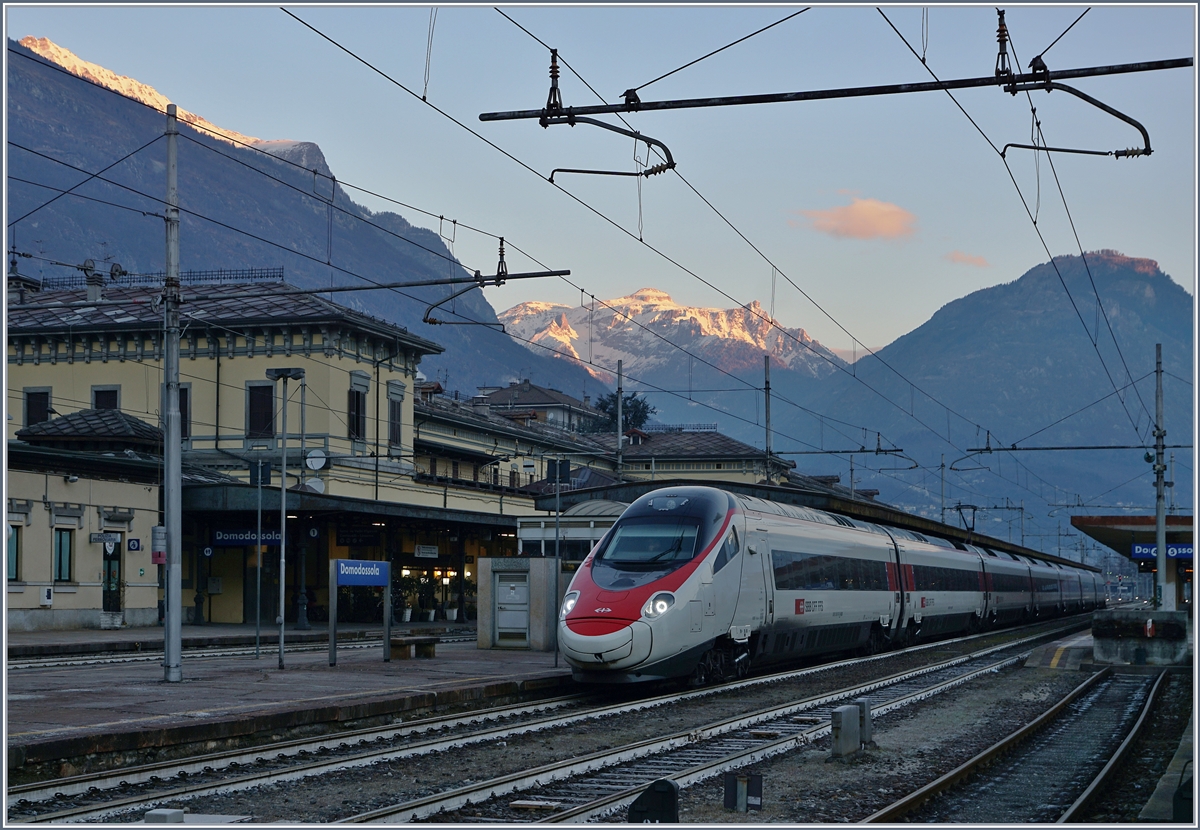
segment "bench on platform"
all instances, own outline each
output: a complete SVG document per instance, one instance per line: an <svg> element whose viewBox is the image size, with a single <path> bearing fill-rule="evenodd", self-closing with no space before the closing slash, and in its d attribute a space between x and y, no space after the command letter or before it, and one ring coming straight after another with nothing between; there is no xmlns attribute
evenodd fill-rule
<svg viewBox="0 0 1200 830"><path fill-rule="evenodd" d="M414 647L417 658L433 658L435 654L435 648L438 638L434 636L400 636L390 638L390 659L408 659L412 657Z"/></svg>

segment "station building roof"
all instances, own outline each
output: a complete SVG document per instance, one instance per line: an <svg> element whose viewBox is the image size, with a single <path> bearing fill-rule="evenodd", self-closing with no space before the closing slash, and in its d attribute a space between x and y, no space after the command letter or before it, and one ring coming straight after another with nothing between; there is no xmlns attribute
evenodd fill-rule
<svg viewBox="0 0 1200 830"><path fill-rule="evenodd" d="M306 325L315 327L337 325L353 328L381 339L399 341L410 350L424 355L444 352L443 346L408 332L405 328L336 303L283 282L261 282L185 284L181 287L183 323L226 327ZM15 302L11 294L7 308L8 337L20 336L132 331L162 328L161 285L119 285L106 287L101 301L88 303L86 291L74 289L45 291L24 294L25 303Z"/></svg>
<svg viewBox="0 0 1200 830"><path fill-rule="evenodd" d="M1132 558L1133 544L1156 545L1156 517L1152 515L1109 515L1105 516L1071 516L1071 526L1126 558ZM1168 514L1165 518L1167 544L1193 543L1194 538L1194 516Z"/></svg>

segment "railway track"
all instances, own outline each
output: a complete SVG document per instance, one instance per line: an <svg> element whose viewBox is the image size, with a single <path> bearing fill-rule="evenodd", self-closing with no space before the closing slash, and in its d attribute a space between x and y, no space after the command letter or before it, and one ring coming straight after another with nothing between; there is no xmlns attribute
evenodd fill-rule
<svg viewBox="0 0 1200 830"><path fill-rule="evenodd" d="M247 750L217 753L191 759L123 769L118 773L86 775L44 783L10 788L8 795L9 819L40 822L94 820L161 804L229 792L426 754L454 747L491 742L530 732L568 728L572 723L739 691L758 685L770 685L792 678L815 675L842 667L888 659L894 655L879 655L741 681L737 683L580 710L582 695L520 706L483 710L452 718L429 718L385 728L373 728L312 739L288 741ZM977 638L964 638L917 647L914 652L948 648ZM1010 644L999 646L946 662L961 664L998 649L1017 647ZM1020 640L1025 644L1061 633L1062 625ZM548 715L548 710L576 708ZM865 694L859 687L852 693ZM446 808L440 804L432 812Z"/></svg>
<svg viewBox="0 0 1200 830"><path fill-rule="evenodd" d="M114 665L132 663L161 663L164 654L161 650L129 653L115 652L101 652L87 654L11 659L6 664L9 671L23 671L33 669L64 668L98 665ZM252 656L255 652L255 646L211 647L185 648L182 653L188 658L223 658ZM382 636L368 637L338 643L338 651L381 647ZM285 644L285 653L323 652L328 650L327 642ZM475 642L477 638L473 635L439 637L438 643ZM264 642L258 650L265 658L278 652L278 644Z"/></svg>
<svg viewBox="0 0 1200 830"><path fill-rule="evenodd" d="M1109 784L1149 717L1166 676L1122 675L1106 669L1089 677L1065 698L1049 708L1041 717L924 787L864 819L865 823L908 821L927 823L954 822L987 823L1068 823L1083 815L1090 802Z"/></svg>
<svg viewBox="0 0 1200 830"><path fill-rule="evenodd" d="M874 715L881 715L933 696L1024 659L1030 651L1027 642L1001 646L815 697L708 724L700 728L631 744L463 787L452 791L359 814L342 820L351 823L416 821L437 815L440 821L479 820L479 815L454 815L465 808L484 809L486 820L512 820L483 804L535 790L530 799L552 812L542 823L575 823L607 819L636 799L650 782L669 777L684 787L708 777L798 748L830 733L830 712L835 705L851 700L867 699ZM994 657L981 666L977 662L989 656Z"/></svg>

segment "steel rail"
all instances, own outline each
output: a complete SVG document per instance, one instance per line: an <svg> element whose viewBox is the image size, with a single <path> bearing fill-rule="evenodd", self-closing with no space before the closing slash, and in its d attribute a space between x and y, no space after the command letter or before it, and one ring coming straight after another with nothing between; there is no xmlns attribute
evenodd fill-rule
<svg viewBox="0 0 1200 830"><path fill-rule="evenodd" d="M490 112L479 114L479 120L484 122L640 112L805 101L987 87L1005 87L1017 84L1031 83L1044 84L1049 81L1190 67L1194 64L1192 58L1175 59L1004 76L991 76L954 80L793 92L641 102L563 108L550 111L544 109Z"/></svg>
<svg viewBox="0 0 1200 830"><path fill-rule="evenodd" d="M146 794L12 820L23 824L101 818L140 805L154 804L168 798L189 797L245 789L270 781L292 780L342 768L349 768L402 757L407 757L647 708L734 691L756 685L774 683L858 663L871 662L892 657L895 653L848 659L824 665L736 681L732 683L612 705L565 716L552 716L516 726L507 726L426 741L399 749L389 748L299 765L283 770L266 771L152 794ZM429 718L389 728L370 728L313 739L299 739L242 750L214 753L184 761L169 761L126 769L116 773L93 773L55 781L9 787L8 809L61 795L68 796L152 781L217 771L215 765L270 763L263 756L274 751L276 759L318 751L333 745L342 749L348 739L359 738L359 744L422 731L451 727L525 713L586 698L582 695L475 712L451 718ZM859 694L896 682L979 658L1001 650L1010 649L1078 627L1074 622L912 671L894 675L857 687L846 694ZM991 632L913 647L904 653L914 653L995 634ZM745 726L745 717L730 719L729 729ZM809 707L819 705L828 695L809 701Z"/></svg>
<svg viewBox="0 0 1200 830"><path fill-rule="evenodd" d="M1006 753L1051 723L1065 707L1081 696L1103 678L1111 674L1111 668L1106 668L1091 676L1036 719L973 757L958 767L901 799L863 819L861 823L888 823L897 821L906 814L918 808L932 797L951 789L978 769Z"/></svg>
<svg viewBox="0 0 1200 830"><path fill-rule="evenodd" d="M344 823L367 823L385 819L404 822L419 820L439 812L458 809L489 798L504 795L666 751L695 745L700 742L852 697L976 659L979 654L962 656L930 666L745 715L729 718L701 727L625 745L615 750L604 750L491 779L481 783L370 811L343 819ZM650 781L645 781L627 790L547 818L544 822L584 820L617 808L622 797L632 801ZM960 684L1023 658L1026 652L886 703L876 711L886 712ZM737 760L774 746L781 753L829 731L830 726L818 726L705 765L705 769L733 758ZM989 653L997 649L989 648L978 654ZM1020 645L1008 644L1005 648L1011 649ZM742 761L729 761L730 767Z"/></svg>
<svg viewBox="0 0 1200 830"><path fill-rule="evenodd" d="M728 770L757 762L792 750L831 733L833 727L831 723L815 726L796 735L786 737L667 776L684 788ZM543 819L538 823L573 823L602 818L632 803L651 781L644 781L618 793ZM911 704L925 700L982 676L1013 664L1027 656L1027 652L1012 656L960 676L892 700L872 709L872 716L882 715ZM842 699L860 694L866 689L849 691Z"/></svg>
<svg viewBox="0 0 1200 830"><path fill-rule="evenodd" d="M1086 789L1058 819L1055 823L1069 823L1075 821L1076 817L1086 809L1110 780L1115 777L1115 773L1123 764L1145 727L1157 701L1157 697L1163 686L1168 673L1164 671L1159 674L1148 695L1137 720L1124 740Z"/></svg>
<svg viewBox="0 0 1200 830"><path fill-rule="evenodd" d="M7 804L10 809L20 801L37 802L60 796L69 796L140 783L214 771L220 766L251 765L271 754L276 761L282 756L299 756L345 745L350 741L358 742L384 740L420 732L458 727L548 710L586 700L590 694L555 697L534 702L486 709L449 717L442 716L409 721L390 727L371 727L328 735L318 739L308 738L294 739L248 749L239 749L201 755L185 761L174 760L153 763L111 772L88 773L52 781L10 786L7 792ZM420 743L412 748L418 751L426 751ZM372 758L380 753L368 753Z"/></svg>
<svg viewBox="0 0 1200 830"><path fill-rule="evenodd" d="M162 661L163 655L161 647L138 651L127 652L113 651L9 659L6 667L11 671L31 669L66 668L90 665L103 665L157 661ZM254 654L254 646L197 647L184 648L183 653L190 658L240 657ZM338 651L380 647L382 636L368 635L354 640L339 641ZM314 643L289 643L284 646L288 653L300 653L314 651L325 651L329 648L325 641ZM438 639L438 644L476 642L476 636L445 636Z"/></svg>

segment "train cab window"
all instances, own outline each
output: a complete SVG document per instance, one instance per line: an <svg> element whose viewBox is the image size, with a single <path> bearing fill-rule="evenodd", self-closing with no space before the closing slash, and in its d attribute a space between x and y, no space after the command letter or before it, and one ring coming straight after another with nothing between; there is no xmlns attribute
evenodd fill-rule
<svg viewBox="0 0 1200 830"><path fill-rule="evenodd" d="M718 572L736 556L740 550L736 528L732 528L729 535L719 551L713 561L713 573Z"/></svg>
<svg viewBox="0 0 1200 830"><path fill-rule="evenodd" d="M694 556L699 528L696 521L662 521L651 519L631 519L617 527L610 542L595 559L616 566L665 565L678 564L689 560Z"/></svg>

